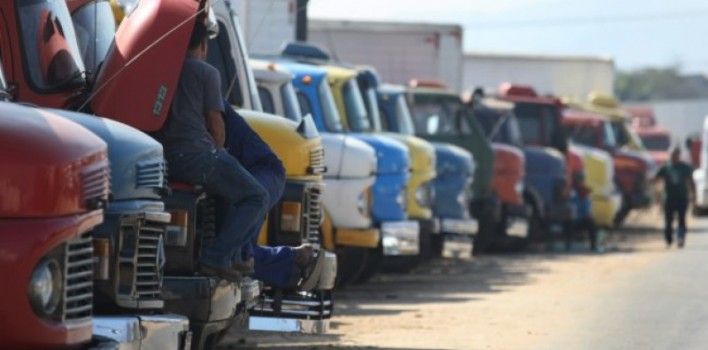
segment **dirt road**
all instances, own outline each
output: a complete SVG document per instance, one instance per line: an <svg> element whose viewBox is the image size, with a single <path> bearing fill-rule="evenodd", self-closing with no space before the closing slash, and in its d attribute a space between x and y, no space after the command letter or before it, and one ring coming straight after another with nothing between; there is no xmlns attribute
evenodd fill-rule
<svg viewBox="0 0 708 350"><path fill-rule="evenodd" d="M564 251L490 256L459 262L438 261L422 267L410 275L382 275L366 285L349 288L337 294L337 315L332 321L330 334L322 336L234 333L229 336L225 348L304 349L441 349L588 349L673 348L690 349L708 343L708 308L703 301L708 294L708 265L705 260L708 243L708 222L697 222L695 231L685 251L667 250L655 225L642 225L626 230L625 238L610 241L610 251L604 254L592 254L577 246L570 254ZM686 338L689 330L693 334L699 327L703 336Z"/></svg>

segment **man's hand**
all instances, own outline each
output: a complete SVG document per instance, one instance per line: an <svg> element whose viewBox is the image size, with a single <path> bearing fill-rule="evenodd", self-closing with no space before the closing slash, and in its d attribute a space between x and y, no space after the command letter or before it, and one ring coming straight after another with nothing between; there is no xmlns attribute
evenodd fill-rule
<svg viewBox="0 0 708 350"><path fill-rule="evenodd" d="M207 127L209 132L215 140L216 144L219 148L224 148L226 135L225 129L225 125L220 111L216 110L211 110L206 113Z"/></svg>

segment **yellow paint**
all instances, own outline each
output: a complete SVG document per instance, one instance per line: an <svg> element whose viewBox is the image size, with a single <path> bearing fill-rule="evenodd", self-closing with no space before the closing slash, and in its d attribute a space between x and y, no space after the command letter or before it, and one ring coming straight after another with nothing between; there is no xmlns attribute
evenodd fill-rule
<svg viewBox="0 0 708 350"><path fill-rule="evenodd" d="M335 249L334 229L330 217L325 210L323 222L321 226L322 238L322 244L325 249L330 251L334 251Z"/></svg>
<svg viewBox="0 0 708 350"><path fill-rule="evenodd" d="M258 245L263 246L267 246L268 244L268 221L269 223L268 217L267 217L263 225L259 234L258 243Z"/></svg>
<svg viewBox="0 0 708 350"><path fill-rule="evenodd" d="M637 134L630 126L630 115L621 109L619 102L614 97L595 92L590 92L587 103L584 107L583 110L604 116L608 118L614 125L621 125L622 131L625 134L629 141L626 148L636 151L645 151L645 148Z"/></svg>
<svg viewBox="0 0 708 350"><path fill-rule="evenodd" d="M619 202L615 203L603 193L607 188L612 186L612 183L608 183L607 173L611 170L606 167L614 164L605 164L607 163L587 152L584 157L585 184L592 190L591 195L592 215L597 224L604 227L612 227L614 218L619 208Z"/></svg>
<svg viewBox="0 0 708 350"><path fill-rule="evenodd" d="M123 11L117 3L116 0L110 0L110 2L112 10L116 23L116 25L119 25L122 21L125 16L125 15Z"/></svg>
<svg viewBox="0 0 708 350"><path fill-rule="evenodd" d="M380 241L380 231L374 228L366 229L343 229L339 228L336 233L336 245L355 247L368 248L377 248Z"/></svg>

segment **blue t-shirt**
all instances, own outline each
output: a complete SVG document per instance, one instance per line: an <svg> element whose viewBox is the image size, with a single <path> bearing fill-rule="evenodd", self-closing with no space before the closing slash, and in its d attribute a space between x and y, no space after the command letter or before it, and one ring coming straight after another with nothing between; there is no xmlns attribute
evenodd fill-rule
<svg viewBox="0 0 708 350"><path fill-rule="evenodd" d="M208 130L206 120L206 111L223 111L223 100L221 94L221 83L219 71L209 64L199 59L189 56L185 60L175 94L173 98L166 125L157 133L156 137L163 145L166 157L181 153L190 154L210 152L216 148L215 140Z"/></svg>

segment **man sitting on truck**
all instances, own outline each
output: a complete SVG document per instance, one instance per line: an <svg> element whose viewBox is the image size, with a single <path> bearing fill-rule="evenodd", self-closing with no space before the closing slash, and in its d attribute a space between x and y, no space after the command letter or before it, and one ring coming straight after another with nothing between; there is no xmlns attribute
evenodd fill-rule
<svg viewBox="0 0 708 350"><path fill-rule="evenodd" d="M224 110L221 89L220 73L217 69L205 62L208 35L206 25L198 20L194 27L187 54L165 127L156 136L163 144L172 180L186 182L202 186L207 193L223 198L223 222L213 242L204 248L201 257L201 272L238 283L244 274L253 273L254 259L243 260L241 251L259 232L262 219L268 211L268 193L239 162L224 149L226 133L222 114Z"/></svg>
<svg viewBox="0 0 708 350"><path fill-rule="evenodd" d="M286 175L286 171L281 161L273 151L234 109L228 101L224 101L224 120L226 128L226 150L239 161L264 188L269 194L269 208L273 208L279 201L284 191ZM255 261L255 271L252 277L274 287L289 289L310 285L310 280L319 277L311 275L315 265L324 255L320 251L318 259L314 259L314 247L310 244L304 244L298 247L291 247L283 246L279 247L261 246L257 244L258 237L253 237L252 243L244 248L243 258L253 257ZM265 222L265 216L261 219L259 227Z"/></svg>

